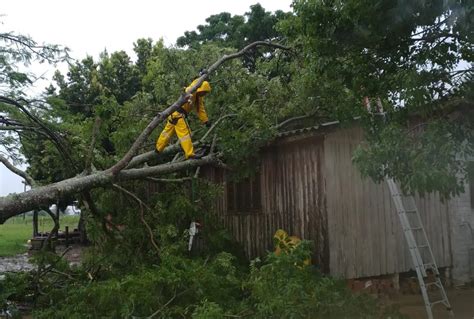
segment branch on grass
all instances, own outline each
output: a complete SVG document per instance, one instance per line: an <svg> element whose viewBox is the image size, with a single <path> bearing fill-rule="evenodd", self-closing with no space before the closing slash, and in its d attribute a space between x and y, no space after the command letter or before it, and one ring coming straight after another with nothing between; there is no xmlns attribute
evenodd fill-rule
<svg viewBox="0 0 474 319"><path fill-rule="evenodd" d="M79 281L78 280L69 274L66 273L55 269L52 269L51 272L56 274L64 276L71 280L75 281Z"/></svg>
<svg viewBox="0 0 474 319"><path fill-rule="evenodd" d="M38 269L37 276L39 278L53 269L62 259L66 254L68 252L72 249L72 246L68 246L57 259L52 263L51 264L40 271Z"/></svg>
<svg viewBox="0 0 474 319"><path fill-rule="evenodd" d="M177 296L176 290L175 289L173 297L167 301L164 305L152 314L149 316L145 318L147 319L151 319L155 317L157 315L173 301Z"/></svg>
<svg viewBox="0 0 474 319"><path fill-rule="evenodd" d="M229 318L242 318L247 317L253 314L253 312L249 312L249 313L239 315L225 314L224 313L224 317ZM243 313L245 311L244 309Z"/></svg>
<svg viewBox="0 0 474 319"><path fill-rule="evenodd" d="M155 128L174 111L175 111L187 101L193 92L194 93L208 77L210 73L214 72L220 65L229 60L243 56L248 51L259 46L266 46L285 50L289 50L289 48L282 45L264 41L258 41L248 45L241 50L233 54L225 55L208 68L207 72L198 78L195 84L185 93L180 96L177 101L163 111L159 113L154 118L142 132L122 159L120 160L107 171L111 172L115 176L128 165L142 145L150 135Z"/></svg>

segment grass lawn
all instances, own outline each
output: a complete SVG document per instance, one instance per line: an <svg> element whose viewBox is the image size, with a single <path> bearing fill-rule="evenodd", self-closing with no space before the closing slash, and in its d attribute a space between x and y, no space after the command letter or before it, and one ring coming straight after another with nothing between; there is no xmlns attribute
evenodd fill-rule
<svg viewBox="0 0 474 319"><path fill-rule="evenodd" d="M26 216L24 220L22 216L16 216L18 217L11 218L1 226L0 224L0 256L10 256L26 252L27 248L27 240L31 239L33 230L32 221L32 216ZM60 230L64 230L67 225L71 231L75 228L77 228L77 224L79 220L79 216L60 216ZM53 226L53 222L49 216L38 216L38 227L40 232L49 232Z"/></svg>

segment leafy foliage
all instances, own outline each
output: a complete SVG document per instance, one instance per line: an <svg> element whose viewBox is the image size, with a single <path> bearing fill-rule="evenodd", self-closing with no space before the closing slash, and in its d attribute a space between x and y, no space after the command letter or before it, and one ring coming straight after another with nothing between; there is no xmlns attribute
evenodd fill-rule
<svg viewBox="0 0 474 319"><path fill-rule="evenodd" d="M91 268L86 264L83 269L69 269L56 262L58 271L51 271L39 281L42 293L37 300L37 307L34 314L35 318L65 317L76 318L120 317L120 318L156 316L168 318L221 318L225 316L243 316L251 318L384 318L388 316L392 318L403 318L396 312L387 312L378 306L374 298L363 295L355 295L350 292L343 281L324 276L311 266L305 266L305 260L311 255L308 241L303 243L285 254L269 253L264 262L256 259L246 271L236 263L236 258L231 254L223 252L204 258L191 257L179 254L164 254L159 265L144 265L132 271L124 270L109 277L98 276L98 272L92 272L95 277L90 279ZM19 281L27 292L29 279L9 277L5 282L8 286ZM5 295L5 299L16 299L11 295ZM107 273L103 267L100 273Z"/></svg>
<svg viewBox="0 0 474 319"><path fill-rule="evenodd" d="M455 126L444 120L438 120L419 124L410 130L403 126L393 123L377 130L377 134L372 134L367 144L358 148L354 155L354 159L364 175L375 177L377 181L381 181L387 176L396 176L403 186L406 193L417 189L420 193L438 191L444 199L457 195L464 190L464 184L468 179L466 158L474 151L472 142L466 142L473 140L472 125L466 122L465 125ZM381 170L379 163L385 162L386 166Z"/></svg>
<svg viewBox="0 0 474 319"><path fill-rule="evenodd" d="M340 1L296 0L293 5L295 15L279 23L279 27L302 53L298 55L299 72L294 75L296 99L301 105L309 104L336 120L352 121L354 116L362 116L362 123L368 135L368 144L355 155L362 172L379 181L386 173L404 183L405 190L424 192L440 191L446 197L458 194L462 190L465 173L464 161L472 155L472 125L461 117L466 115L472 118L472 64L473 38L466 28L472 27L473 6L464 1L421 1L417 2L395 1ZM366 96L372 99L380 98L386 115L383 122L368 116L363 101ZM417 122L426 123L427 129L412 134Z"/></svg>

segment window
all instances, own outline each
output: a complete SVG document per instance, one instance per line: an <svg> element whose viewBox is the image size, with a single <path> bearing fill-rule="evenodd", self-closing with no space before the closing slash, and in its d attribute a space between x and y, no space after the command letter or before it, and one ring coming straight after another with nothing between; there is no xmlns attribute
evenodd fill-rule
<svg viewBox="0 0 474 319"><path fill-rule="evenodd" d="M470 192L470 194L471 208L474 209L474 162L470 162L468 165L468 180Z"/></svg>
<svg viewBox="0 0 474 319"><path fill-rule="evenodd" d="M259 176L255 176L250 178L246 178L236 182L232 181L227 181L227 209L229 213L249 213L259 211L261 210L261 203L260 180Z"/></svg>

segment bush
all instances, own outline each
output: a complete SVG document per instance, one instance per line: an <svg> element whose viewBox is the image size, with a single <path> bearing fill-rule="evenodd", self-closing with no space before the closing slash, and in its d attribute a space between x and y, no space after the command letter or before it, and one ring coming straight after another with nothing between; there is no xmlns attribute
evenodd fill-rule
<svg viewBox="0 0 474 319"><path fill-rule="evenodd" d="M72 318L98 318L102 317L123 318L132 316L145 317L150 315L160 309L160 315L169 318L191 317L194 310L205 300L226 309L238 304L241 296L241 276L233 264L235 258L226 252L215 256L212 260L194 259L170 255L163 257L159 267L147 267L121 278L113 278L97 282L71 284L64 288L51 291L49 295L50 299L56 301L52 304L45 302L35 313L35 318L67 317Z"/></svg>
<svg viewBox="0 0 474 319"><path fill-rule="evenodd" d="M250 271L246 273L239 271L235 257L224 252L205 259L169 254L164 255L159 266L150 266L144 267L131 274L95 281L81 281L69 282L61 288L50 289L45 297L38 299L38 307L34 314L36 318L108 318L147 317L155 313L157 317L168 318L222 318L226 316L242 316L248 318L386 318L373 297L353 294L346 286L344 281L322 275L314 266L304 264L310 254L309 242L302 241L300 245L289 251L279 254L269 253L263 262L256 260L251 263ZM396 314L391 314L391 319L400 317Z"/></svg>
<svg viewBox="0 0 474 319"><path fill-rule="evenodd" d="M317 271L315 267L305 265L305 261L310 257L310 246L307 241L303 241L298 246L279 255L271 253L267 256L265 264L259 267L257 263L253 263L251 267L251 273L246 285L250 291L249 303L254 306L255 318L270 318L274 317L285 318L374 318L377 312L375 301L370 297L352 294L345 285L344 281L324 276Z"/></svg>

